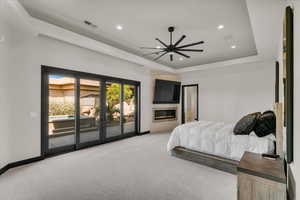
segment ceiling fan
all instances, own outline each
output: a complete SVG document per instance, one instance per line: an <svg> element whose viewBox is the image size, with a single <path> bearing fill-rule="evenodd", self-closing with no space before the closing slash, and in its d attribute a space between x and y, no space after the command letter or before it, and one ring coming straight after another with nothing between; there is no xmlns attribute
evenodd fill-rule
<svg viewBox="0 0 300 200"><path fill-rule="evenodd" d="M174 27L169 27L168 30L170 33L170 41L169 46L158 38L155 39L164 47L157 48L147 47L141 47L141 49L155 49L159 51L148 53L143 55L159 55L153 60L157 60L169 53L170 61L173 61L173 56L175 53L186 58L190 58L190 56L183 53L181 52L203 52L203 50L201 49L186 49L186 47L189 47L197 45L202 44L205 42L203 41L197 42L180 46L179 45L183 40L186 36L187 35L182 35L180 39L175 43L173 45L173 33L175 29Z"/></svg>

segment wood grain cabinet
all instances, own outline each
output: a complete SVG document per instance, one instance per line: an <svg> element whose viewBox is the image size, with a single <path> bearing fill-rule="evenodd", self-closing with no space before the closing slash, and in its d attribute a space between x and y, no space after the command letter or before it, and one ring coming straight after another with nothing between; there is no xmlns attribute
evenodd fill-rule
<svg viewBox="0 0 300 200"><path fill-rule="evenodd" d="M263 158L260 154L245 152L237 168L238 172L238 195L238 200L286 200L286 179L284 169L284 164L282 160L271 160Z"/></svg>

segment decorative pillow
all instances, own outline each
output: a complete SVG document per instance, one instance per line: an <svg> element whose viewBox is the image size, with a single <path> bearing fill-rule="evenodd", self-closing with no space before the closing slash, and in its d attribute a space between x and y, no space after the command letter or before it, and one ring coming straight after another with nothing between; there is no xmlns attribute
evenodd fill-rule
<svg viewBox="0 0 300 200"><path fill-rule="evenodd" d="M252 113L245 116L241 119L239 120L235 126L233 131L235 135L249 135L252 130L253 132L253 129L257 121L257 120L261 114L260 112L255 112L257 113Z"/></svg>
<svg viewBox="0 0 300 200"><path fill-rule="evenodd" d="M259 137L263 137L268 135L272 133L275 135L276 131L276 117L274 112L272 111L266 111L261 115L257 121L256 126L255 124L254 130L255 134Z"/></svg>

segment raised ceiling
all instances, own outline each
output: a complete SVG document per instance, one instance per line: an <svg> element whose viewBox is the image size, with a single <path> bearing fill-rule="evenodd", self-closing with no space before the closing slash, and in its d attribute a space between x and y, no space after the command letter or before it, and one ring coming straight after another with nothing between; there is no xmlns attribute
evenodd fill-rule
<svg viewBox="0 0 300 200"><path fill-rule="evenodd" d="M157 62L176 69L212 63L250 56L257 55L256 47L245 0L188 0L184 1L180 0L126 0L62 0L19 0L31 16L103 42L132 53L142 56L146 53L152 52L151 50L139 49L143 46L154 47L160 45L155 39L157 37L166 42L170 39L167 29L170 25L175 26L174 39L175 41L180 38L184 33L187 36L182 43L182 45L203 40L206 42L202 45L198 45L199 49L204 49L204 53L187 53L192 58L180 60L180 56L174 56L174 61L170 62L168 55ZM84 24L83 20L87 20L98 26L93 28ZM224 29L218 30L217 28L220 24L224 25ZM117 30L116 25L122 25L123 30ZM153 59L156 56L144 56L149 59ZM233 44L237 47L234 49L230 48Z"/></svg>

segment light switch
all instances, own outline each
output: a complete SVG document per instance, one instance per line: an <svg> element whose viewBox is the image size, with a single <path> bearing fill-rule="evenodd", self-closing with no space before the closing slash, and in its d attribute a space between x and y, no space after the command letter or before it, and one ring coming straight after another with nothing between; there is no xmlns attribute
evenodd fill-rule
<svg viewBox="0 0 300 200"><path fill-rule="evenodd" d="M38 117L38 113L36 112L30 112L30 117L33 118L37 118Z"/></svg>

